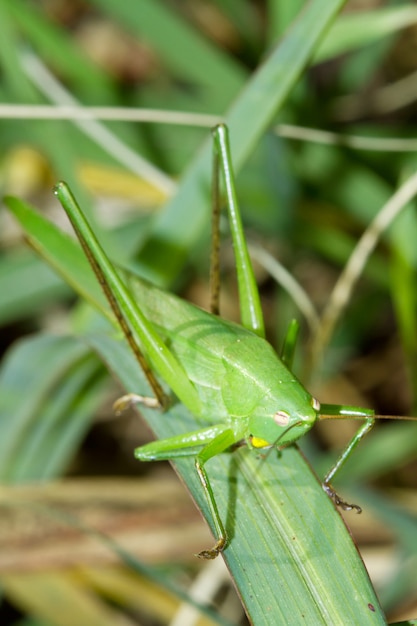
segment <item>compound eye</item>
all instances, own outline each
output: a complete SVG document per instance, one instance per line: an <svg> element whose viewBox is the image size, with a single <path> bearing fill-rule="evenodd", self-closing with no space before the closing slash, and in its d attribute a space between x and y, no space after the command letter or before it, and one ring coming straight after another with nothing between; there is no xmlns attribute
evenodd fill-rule
<svg viewBox="0 0 417 626"><path fill-rule="evenodd" d="M280 426L287 426L289 422L290 418L289 414L284 411L278 411L274 414L273 418L276 424Z"/></svg>
<svg viewBox="0 0 417 626"><path fill-rule="evenodd" d="M311 400L311 405L314 410L318 412L320 411L321 406L319 401L313 397Z"/></svg>

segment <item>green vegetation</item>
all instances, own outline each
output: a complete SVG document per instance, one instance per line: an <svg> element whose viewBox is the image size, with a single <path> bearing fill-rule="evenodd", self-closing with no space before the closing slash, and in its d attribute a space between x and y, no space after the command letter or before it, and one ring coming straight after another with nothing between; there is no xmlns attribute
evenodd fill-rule
<svg viewBox="0 0 417 626"><path fill-rule="evenodd" d="M50 186L61 177L70 183L101 242L115 262L207 307L208 295L198 296L209 269L211 144L208 128L219 116L229 123L238 192L250 246L254 250L268 337L278 350L290 319L297 316L303 325L294 368L298 376L320 401L374 407L378 413L416 415L416 221L412 206L416 145L410 125L414 104L406 78L415 69L407 52L417 11L412 4L393 2L382 9L338 14L343 1L313 0L307 3L271 1L262 9L245 2L210 2L208 17L196 3L90 1L85 7L45 9L40 3L6 0L1 4L0 85L3 103L31 105L48 104L164 109L189 113L188 124L77 120L34 120L35 112L28 105L21 119L12 121L3 105L1 189L43 208L51 204ZM69 497L64 509L40 499L38 482L67 477L60 485L62 498L75 477L82 492L88 476L136 474L139 495L143 468L130 459L142 429L136 417L109 418L111 401L123 392L110 385L104 362L127 391L135 391L140 373L120 339L88 305L74 300L72 291L18 240L6 210L1 215L0 318L4 326L2 341L7 348L0 373L0 466L4 506L38 520L58 518L71 532L92 533L94 522L79 520ZM238 550L228 563L239 587L249 593L244 599L254 624L288 623L296 606L317 623L356 623L343 612L350 600L333 592L337 560L350 583L366 596L368 583L343 525L295 449L285 450L281 459L271 454L263 464L243 449L214 461L210 473L222 516L236 531ZM171 580L193 576L191 537L170 546L173 530L167 527L167 555L156 568L143 565L142 547L122 549L121 533L114 533L113 558L122 558L123 566L109 564L100 572L93 562L62 559L67 568L50 573L57 564L45 549L35 578L24 559L0 563L5 612L9 603L26 615L24 624L111 623L170 623L161 601L173 592ZM380 424L350 459L336 487L364 508L364 528L356 530L356 515L347 513L358 539L371 537L374 549L389 545L382 523L390 533L394 555L384 577L373 579L383 610L390 616L416 601L416 507L415 490L416 424L400 421ZM349 438L338 421L314 430L299 443L318 476L323 477ZM77 250L51 231L50 237L71 267L87 300L96 298L97 288ZM164 421L148 415L159 438L192 429L189 412L177 405ZM235 317L235 275L225 244L223 315ZM290 283L289 294L271 279L268 251L304 286L301 295ZM357 243L376 216L388 215L370 260ZM359 280L349 289L350 272L333 292L334 284L355 249ZM384 623L374 596L369 598L359 623ZM152 584L160 592L151 608L136 596ZM262 545L256 537L256 527L262 512L270 525ZM403 184L405 192L389 214L381 209ZM37 536L15 533L14 544L33 547ZM235 624L240 618L221 612L203 619ZM306 127L335 133L312 141ZM92 46L105 37L107 56ZM182 459L178 468L188 477L190 463ZM104 432L113 446L99 450ZM202 129L194 113L209 115ZM259 590L249 586L252 576L260 580ZM190 487L202 507L196 482ZM97 419L105 406L108 422ZM62 598L57 612L52 597ZM38 232L49 233L43 220Z"/></svg>

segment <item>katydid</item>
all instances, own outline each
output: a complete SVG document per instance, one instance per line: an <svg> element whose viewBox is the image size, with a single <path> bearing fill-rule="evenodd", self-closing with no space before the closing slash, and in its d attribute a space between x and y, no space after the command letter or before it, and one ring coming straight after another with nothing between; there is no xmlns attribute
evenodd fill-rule
<svg viewBox="0 0 417 626"><path fill-rule="evenodd" d="M293 443L309 431L317 420L324 416L349 417L366 420L323 481L323 487L336 504L346 510L355 509L360 512L360 507L345 502L336 493L330 483L341 466L374 423L374 412L369 409L320 404L302 385L291 370L293 342L287 344L280 358L266 340L259 296L247 247L237 202L227 128L221 124L214 128L213 173L213 210L214 240L211 264L212 303L210 313L188 303L177 311L174 305L169 311L162 310L155 298L139 291L139 301L133 300L137 293L131 293L105 254L66 184L59 182L55 191L68 216L103 289L115 316L128 342L145 373L155 397L149 398L128 393L115 404L119 412L131 402L140 402L163 410L174 398L167 398L158 380L157 375L170 387L174 395L197 417L207 423L206 428L143 445L135 450L135 457L142 461L169 460L187 456L195 456L195 467L207 500L216 535L214 547L199 552L198 557L213 559L228 545L227 533L219 513L206 465L209 460L243 442L253 449L281 448ZM242 326L218 317L218 222L220 207L219 172L223 178L236 264Z"/></svg>

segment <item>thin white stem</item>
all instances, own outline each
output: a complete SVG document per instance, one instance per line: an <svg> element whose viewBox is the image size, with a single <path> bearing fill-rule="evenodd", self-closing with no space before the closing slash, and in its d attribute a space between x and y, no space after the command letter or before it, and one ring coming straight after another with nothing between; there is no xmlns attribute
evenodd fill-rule
<svg viewBox="0 0 417 626"><path fill-rule="evenodd" d="M160 109L131 108L126 107L86 106L78 104L22 104L0 103L0 119L53 120L70 120L75 122L82 120L99 120L164 124L170 124L178 126L195 126L201 128L210 128L221 122L224 118L206 113L195 113L184 111L171 111ZM374 150L388 152L415 152L417 148L417 138L379 137L367 137L359 135L345 135L315 128L308 128L304 126L294 126L290 124L278 124L274 129L278 136L301 141L307 141L332 146L345 146L358 150Z"/></svg>
<svg viewBox="0 0 417 626"><path fill-rule="evenodd" d="M128 169L149 182L168 195L172 195L177 187L174 181L161 171L144 159L124 143L106 127L95 119L73 119L74 123L104 149L123 164ZM79 103L55 78L41 61L33 54L27 51L21 54L22 65L28 76L41 92L57 105L79 107Z"/></svg>
<svg viewBox="0 0 417 626"><path fill-rule="evenodd" d="M417 100L417 71L413 71L406 76L390 84L385 85L376 91L372 104L372 110L381 114L386 114L397 110L413 103Z"/></svg>
<svg viewBox="0 0 417 626"><path fill-rule="evenodd" d="M392 112L414 103L417 99L417 70L406 76L390 84L388 84L376 90L366 98L360 95L354 94L350 94L337 98L333 104L336 119L347 121L370 113L384 115Z"/></svg>
<svg viewBox="0 0 417 626"><path fill-rule="evenodd" d="M307 141L327 145L344 146L359 150L387 151L400 152L415 152L417 149L417 138L383 138L341 134L312 128L296 126L285 124L280 124L275 127L275 132L280 136L285 138L303 141Z"/></svg>
<svg viewBox="0 0 417 626"><path fill-rule="evenodd" d="M339 319L350 300L354 288L370 256L374 250L379 240L384 232L417 193L417 173L415 173L396 191L382 208L367 228L356 246L344 268L333 290L328 303L322 315L319 328L314 339L312 351L313 364L322 353L330 338Z"/></svg>
<svg viewBox="0 0 417 626"><path fill-rule="evenodd" d="M206 565L200 572L194 581L189 591L190 598L202 604L210 604L221 586L230 579L226 566L221 558L217 558ZM201 614L196 608L183 602L168 626L193 626L199 621Z"/></svg>
<svg viewBox="0 0 417 626"><path fill-rule="evenodd" d="M0 119L37 119L78 121L83 120L99 120L152 123L202 127L210 128L223 120L219 116L204 114L142 108L70 105L59 104L55 105L34 105L2 103L0 107Z"/></svg>
<svg viewBox="0 0 417 626"><path fill-rule="evenodd" d="M210 128L223 120L220 116L188 112L142 108L95 106L84 106L77 104L35 105L12 103L0 103L0 119L35 119L80 121L85 120L98 120L152 123ZM279 123L274 130L279 136L290 139L317 143L326 145L345 146L359 150L367 150L401 152L417 152L417 138L381 138L342 134L318 129Z"/></svg>
<svg viewBox="0 0 417 626"><path fill-rule="evenodd" d="M278 284L280 284L283 288L290 296L305 318L313 334L317 331L319 320L318 314L311 300L306 292L285 267L281 264L271 255L261 247L251 243L248 247L251 255L261 266L265 268Z"/></svg>

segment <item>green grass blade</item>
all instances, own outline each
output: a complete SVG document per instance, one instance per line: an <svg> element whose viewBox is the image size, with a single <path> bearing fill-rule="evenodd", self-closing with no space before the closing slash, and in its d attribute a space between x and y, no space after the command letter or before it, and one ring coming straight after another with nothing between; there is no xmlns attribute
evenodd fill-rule
<svg viewBox="0 0 417 626"><path fill-rule="evenodd" d="M48 303L55 302L70 294L70 291L65 283L60 280L41 260L28 250L20 250L0 257L0 292L2 296L0 302L0 323L4 324L10 321L29 318L34 313L45 307Z"/></svg>
<svg viewBox="0 0 417 626"><path fill-rule="evenodd" d="M405 563L400 560L394 564L390 574L380 585L380 593L384 595L386 608L389 610L402 604L406 606L409 598L415 595L415 576L417 560L417 545L415 540L417 531L417 517L408 497L412 491L401 496L396 500L388 501L373 490L359 488L358 493L359 497L367 502L367 506L378 516L378 521L383 523L395 537L398 545L398 551L408 555ZM414 613L411 608L409 614Z"/></svg>
<svg viewBox="0 0 417 626"><path fill-rule="evenodd" d="M411 4L401 6L383 8L366 12L362 11L341 16L336 21L318 49L314 57L314 62L322 62L341 54L347 53L374 42L380 41L382 37L394 34L399 30L414 25L417 20L417 7Z"/></svg>
<svg viewBox="0 0 417 626"><path fill-rule="evenodd" d="M102 400L103 376L97 377L97 371L102 367L83 344L75 342L73 337L60 337L49 335L41 335L26 339L9 351L0 371L0 474L1 480L15 483L30 480L51 478L61 474L66 468L90 424L91 417Z"/></svg>
<svg viewBox="0 0 417 626"><path fill-rule="evenodd" d="M60 231L27 204L13 197L9 197L4 200L11 211L29 235L30 244L40 256L47 259L48 263L61 274L66 282L77 291L81 288L81 296L101 311L110 321L115 322L114 317L104 296L98 284L95 276L86 258L79 254L80 249L74 239ZM64 252L60 260L60 251ZM85 278L80 281L81 275Z"/></svg>
<svg viewBox="0 0 417 626"><path fill-rule="evenodd" d="M256 626L275 624L302 623L315 624L386 624L385 620L361 560L339 515L296 449L286 449L280 457L278 453L270 454L265 461L245 449L213 459L207 467L215 492L221 515L225 521L232 540L224 556L251 620ZM141 373L124 345L108 337L91 338L97 351L127 389L141 389ZM159 421L154 413L145 409L143 413L160 438L185 432L199 426L182 406L176 406ZM204 495L196 475L192 458L176 462L176 467L203 513L210 519Z"/></svg>
<svg viewBox="0 0 417 626"><path fill-rule="evenodd" d="M0 19L2 34L0 41L0 61L2 69L2 78L1 82L2 92L2 99L6 96L11 99L18 98L19 100L32 102L36 97L36 91L28 80L20 65L18 50L18 40L19 42L18 30L10 14L7 6L4 2L0 4Z"/></svg>

